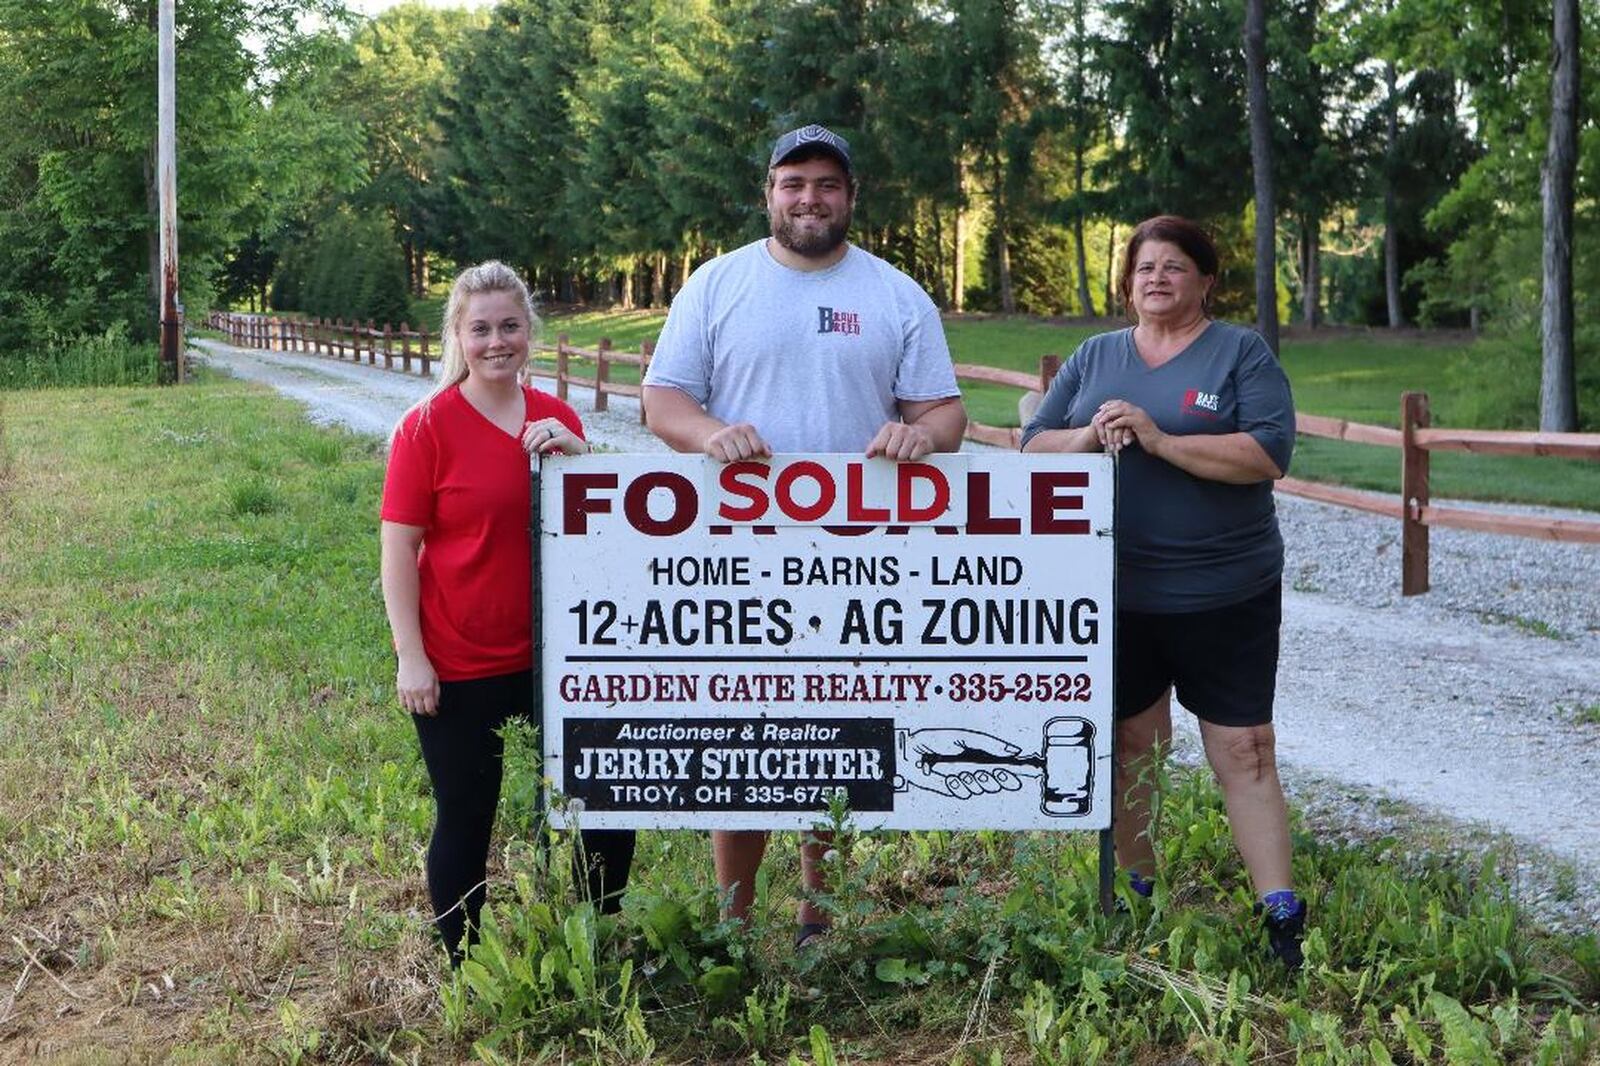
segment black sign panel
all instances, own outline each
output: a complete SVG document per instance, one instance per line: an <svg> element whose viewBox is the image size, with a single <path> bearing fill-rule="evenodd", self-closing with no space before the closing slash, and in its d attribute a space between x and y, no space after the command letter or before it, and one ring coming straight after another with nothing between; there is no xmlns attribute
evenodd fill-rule
<svg viewBox="0 0 1600 1066"><path fill-rule="evenodd" d="M889 718L836 718L803 720L775 718L568 718L563 720L564 760L561 786L569 802L578 799L586 811L669 811L681 808L700 810L805 812L825 810L836 792L843 792L852 812L892 811L896 769L894 720Z"/></svg>

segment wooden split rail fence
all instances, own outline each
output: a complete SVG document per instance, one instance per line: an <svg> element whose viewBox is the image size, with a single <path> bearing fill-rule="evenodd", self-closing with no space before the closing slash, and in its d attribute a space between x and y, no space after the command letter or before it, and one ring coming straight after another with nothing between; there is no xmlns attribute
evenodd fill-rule
<svg viewBox="0 0 1600 1066"><path fill-rule="evenodd" d="M1275 484L1279 492L1399 519L1402 533L1402 595L1418 595L1429 590L1428 530L1436 526L1554 540L1600 544L1600 520L1558 518L1431 504L1429 492L1429 457L1433 451L1458 451L1479 454L1547 456L1600 462L1600 434L1451 429L1431 426L1426 393L1405 392L1401 397L1401 429L1296 412L1297 432L1309 436L1397 448L1401 453L1401 495L1392 496L1284 477ZM207 322L238 346L326 355L396 369L411 373L415 357L420 374L431 377L430 335L427 330L320 319L311 320L213 312ZM611 369L616 363L637 367L642 381L654 350L653 342L644 342L639 353L617 351L605 337L594 350L574 347L563 333L554 345L536 345L534 351L554 355L553 361L535 360L529 363L528 375L555 381L554 393L565 401L571 386L594 390L594 410L607 411L609 395L642 398L641 385L611 381ZM1001 385L1044 394L1061 365L1059 355L1043 355L1037 375L972 364L956 364L957 380ZM1019 447L1021 429L970 422L966 438L998 447Z"/></svg>
<svg viewBox="0 0 1600 1066"><path fill-rule="evenodd" d="M260 349L323 355L376 365L381 357L386 368L395 369L397 359L403 372L412 373L414 357L421 376L431 376L431 365L438 357L430 351L430 333L424 326L412 331L408 324L376 326L372 320L308 319L214 311L207 317L207 325L224 333L233 345Z"/></svg>
<svg viewBox="0 0 1600 1066"><path fill-rule="evenodd" d="M1454 451L1481 454L1557 457L1600 462L1600 434L1432 428L1427 394L1408 391L1401 396L1401 428L1382 427L1296 412L1297 430L1304 435L1397 448L1401 453L1401 495L1395 497L1286 478L1276 483L1279 490L1299 496L1400 519L1402 532L1401 573L1402 595L1424 594L1429 589L1429 529L1436 526L1553 540L1600 544L1600 520L1558 518L1431 504L1429 484L1431 452Z"/></svg>

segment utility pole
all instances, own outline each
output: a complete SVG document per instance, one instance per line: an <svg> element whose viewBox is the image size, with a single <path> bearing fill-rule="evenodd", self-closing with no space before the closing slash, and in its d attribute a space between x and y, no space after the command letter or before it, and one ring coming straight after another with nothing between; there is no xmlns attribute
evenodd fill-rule
<svg viewBox="0 0 1600 1066"><path fill-rule="evenodd" d="M161 380L167 383L181 383L184 378L184 361L178 290L175 100L175 0L160 0L159 17L158 104L158 167L157 178L159 205L160 283L160 344Z"/></svg>

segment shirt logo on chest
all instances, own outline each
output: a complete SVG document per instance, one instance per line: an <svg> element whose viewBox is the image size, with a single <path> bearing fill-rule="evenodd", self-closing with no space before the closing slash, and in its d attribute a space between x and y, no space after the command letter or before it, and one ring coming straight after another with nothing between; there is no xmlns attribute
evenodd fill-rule
<svg viewBox="0 0 1600 1066"><path fill-rule="evenodd" d="M1191 414L1206 418L1217 418L1220 404L1219 394L1211 393L1190 389L1185 392L1182 409L1185 414Z"/></svg>
<svg viewBox="0 0 1600 1066"><path fill-rule="evenodd" d="M849 335L860 335L862 331L859 312L839 310L827 307L818 307L819 323L817 333L822 334L833 333Z"/></svg>

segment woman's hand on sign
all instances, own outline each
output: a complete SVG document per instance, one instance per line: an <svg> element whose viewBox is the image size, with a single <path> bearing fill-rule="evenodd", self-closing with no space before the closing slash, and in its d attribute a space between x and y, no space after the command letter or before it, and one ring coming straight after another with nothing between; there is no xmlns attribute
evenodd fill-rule
<svg viewBox="0 0 1600 1066"><path fill-rule="evenodd" d="M407 656L403 654L399 659L397 671L397 693L402 704L410 713L430 717L436 716L438 712L439 682L435 671L426 655Z"/></svg>
<svg viewBox="0 0 1600 1066"><path fill-rule="evenodd" d="M521 438L524 449L530 456L560 453L570 455L586 454L589 450L587 443L557 418L548 417L525 424Z"/></svg>
<svg viewBox="0 0 1600 1066"><path fill-rule="evenodd" d="M1165 435L1145 410L1124 400L1117 399L1103 402L1091 421L1105 451L1114 454L1130 444L1137 442L1145 452L1154 454L1156 442Z"/></svg>

